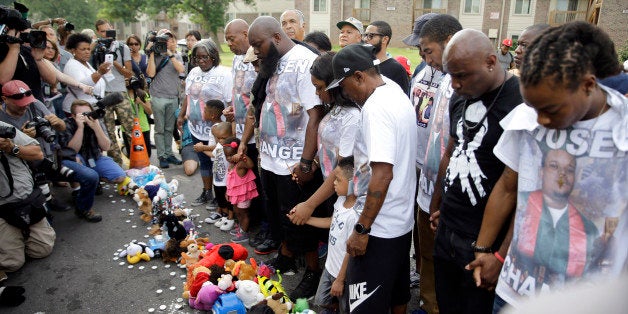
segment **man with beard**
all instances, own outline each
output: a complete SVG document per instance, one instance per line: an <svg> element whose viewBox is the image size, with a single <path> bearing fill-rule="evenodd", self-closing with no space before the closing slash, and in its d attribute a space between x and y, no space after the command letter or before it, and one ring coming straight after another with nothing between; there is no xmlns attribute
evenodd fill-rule
<svg viewBox="0 0 628 314"><path fill-rule="evenodd" d="M263 90L275 80L274 91L270 91L256 107L260 113L260 146L262 186L266 195L266 206L272 237L256 247L255 252L259 254L268 254L277 249L277 240L282 243L277 258L268 262L286 275L296 270L295 254L305 254L306 270L302 280L293 292L289 294L294 299L313 296L316 291L320 275L317 250L319 234L314 227L293 225L286 215L298 202L310 196L322 181L320 171L315 171L313 160L316 153L316 140L318 124L323 115L321 106L317 106L320 102L310 78L310 68L317 55L304 46L296 44L285 34L277 20L268 16L257 17L249 29L249 42L261 63L259 77L265 80ZM286 126L281 135L275 134L269 135L280 121ZM327 214L314 211L314 217ZM288 114L276 116L277 112L286 112ZM314 173L317 179L312 180Z"/></svg>
<svg viewBox="0 0 628 314"><path fill-rule="evenodd" d="M376 58L380 61L379 68L381 74L387 77L399 85L407 96L409 93L409 79L406 71L400 63L398 62L387 53L387 48L392 38L392 32L391 27L386 21L373 21L366 29L366 30L362 36L364 42L372 45L375 47L374 51Z"/></svg>

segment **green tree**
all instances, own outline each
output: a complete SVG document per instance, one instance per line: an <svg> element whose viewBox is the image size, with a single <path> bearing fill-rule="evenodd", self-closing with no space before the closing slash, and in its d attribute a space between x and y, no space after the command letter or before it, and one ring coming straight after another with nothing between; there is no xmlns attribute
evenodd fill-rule
<svg viewBox="0 0 628 314"><path fill-rule="evenodd" d="M50 18L55 18L60 17L64 18L69 22L75 25L75 28L79 31L84 28L93 28L93 24L95 20L98 9L94 0L57 0L53 1L45 0L30 0L28 1L17 1L26 5L29 9L29 19L33 22ZM4 0L0 0L0 4L13 8L13 1Z"/></svg>

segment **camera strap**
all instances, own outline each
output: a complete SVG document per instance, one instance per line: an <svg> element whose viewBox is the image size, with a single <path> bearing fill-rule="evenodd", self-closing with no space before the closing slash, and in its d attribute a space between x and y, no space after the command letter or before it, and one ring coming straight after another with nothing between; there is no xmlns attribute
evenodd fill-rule
<svg viewBox="0 0 628 314"><path fill-rule="evenodd" d="M155 73L155 77L156 77L160 70L164 68L167 64L168 63L170 58L168 57L163 57L162 61L156 69Z"/></svg>
<svg viewBox="0 0 628 314"><path fill-rule="evenodd" d="M8 160L4 152L0 153L0 162L3 166L5 171L6 177L7 175L10 190L9 194L2 197L8 197L12 195L14 190L14 184L13 177L11 173L9 163L8 165Z"/></svg>

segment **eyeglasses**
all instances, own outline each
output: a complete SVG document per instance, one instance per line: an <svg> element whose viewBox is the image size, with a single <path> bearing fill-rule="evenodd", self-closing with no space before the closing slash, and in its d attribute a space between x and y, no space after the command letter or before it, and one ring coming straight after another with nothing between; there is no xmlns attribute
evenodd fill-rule
<svg viewBox="0 0 628 314"><path fill-rule="evenodd" d="M192 58L196 61L207 61L211 58L210 57L209 55L203 55L199 56L195 56Z"/></svg>
<svg viewBox="0 0 628 314"><path fill-rule="evenodd" d="M382 37L386 35L379 33L366 33L362 35L362 38L368 38L368 40L370 40L374 38L376 36L382 36Z"/></svg>
<svg viewBox="0 0 628 314"><path fill-rule="evenodd" d="M21 93L10 95L5 96L10 99L19 100L25 97L29 97L33 95L32 91L28 90L30 91L23 92L25 93Z"/></svg>
<svg viewBox="0 0 628 314"><path fill-rule="evenodd" d="M131 42L126 45L131 46L138 46L141 44L137 42Z"/></svg>

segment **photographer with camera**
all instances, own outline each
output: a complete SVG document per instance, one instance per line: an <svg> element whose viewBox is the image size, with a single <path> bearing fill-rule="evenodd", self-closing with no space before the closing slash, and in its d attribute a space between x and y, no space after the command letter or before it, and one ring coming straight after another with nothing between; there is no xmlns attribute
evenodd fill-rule
<svg viewBox="0 0 628 314"><path fill-rule="evenodd" d="M27 32L30 27L30 22L22 18L21 14L16 10L2 6L0 6L0 85L12 80L20 80L26 83L31 89L35 98L41 101L44 100L42 89L42 79L47 83L52 84L56 83L56 78L53 67L48 66L48 65L43 57L45 48L45 33L38 31Z"/></svg>
<svg viewBox="0 0 628 314"><path fill-rule="evenodd" d="M108 156L112 157L118 164L123 164L120 148L116 139L116 130L115 126L116 116L121 126L126 130L131 130L133 125L133 119L130 102L129 103L125 81L133 75L131 53L129 48L123 41L116 41L116 32L107 20L97 20L95 24L96 32L99 37L96 42L92 44L92 57L93 65L97 66L101 63L111 61L113 66L111 69L112 76L105 76L105 96L114 93L122 93L124 97L123 101L116 105L105 108L106 113L104 120L111 142L111 146L108 152ZM128 137L123 140L127 141L131 138Z"/></svg>
<svg viewBox="0 0 628 314"><path fill-rule="evenodd" d="M79 217L89 222L100 222L103 218L92 209L97 187L101 178L109 182L118 184L118 190L131 182L124 171L114 160L107 156L103 156L101 152L109 150L111 142L106 133L104 124L98 118L92 116L96 113L88 102L83 100L75 100L71 106L71 117L65 119L66 131L61 134L59 140L61 146L75 152L75 156L65 155L62 164L74 171L76 180L80 183L80 188L75 196L76 205L75 214Z"/></svg>
<svg viewBox="0 0 628 314"><path fill-rule="evenodd" d="M84 100L91 104L97 103L97 98L93 95L103 96L105 91L105 79L102 77L109 72L112 64L107 62L103 63L98 66L98 70L94 69L89 62L91 54L90 46L92 41L87 35L79 34L71 34L66 43L66 48L74 55L73 59L69 60L64 69L64 74L72 77L81 83L93 87L93 94L87 93L80 88L72 86L68 86L68 93L65 98L63 104L63 109L67 116L71 116L70 107L74 100L79 99Z"/></svg>
<svg viewBox="0 0 628 314"><path fill-rule="evenodd" d="M173 133L176 121L176 117L175 112L178 107L179 94L178 89L180 83L179 74L185 71L181 56L176 51L177 46L175 37L168 29L162 29L154 36L148 36L146 47L146 52L149 56L147 71L148 76L152 79L149 90L151 98L154 120L154 138L158 156L160 168L168 168L170 164L181 165L182 161L175 157L172 150L173 137Z"/></svg>
<svg viewBox="0 0 628 314"><path fill-rule="evenodd" d="M41 191L34 185L34 181L27 162L42 160L43 154L37 141L20 131L10 124L0 121L0 249L0 278L5 277L5 273L19 270L25 262L27 256L31 258L43 258L51 254L54 245L56 234L46 218L45 200Z"/></svg>
<svg viewBox="0 0 628 314"><path fill-rule="evenodd" d="M140 126L143 136L147 153L150 158L152 151L150 137L150 125L147 117L152 114L152 108L149 95L144 89L145 87L145 82L143 79L133 76L127 80L127 85L128 99L131 106L132 114L139 119ZM124 144L128 155L130 156L131 149L130 137L125 135L124 138ZM129 134L133 129L129 129L123 128L123 132Z"/></svg>
<svg viewBox="0 0 628 314"><path fill-rule="evenodd" d="M68 211L71 207L52 195L48 184L50 180L72 180L71 171L61 169L56 162L56 153L57 147L55 143L56 131L65 131L65 123L32 96L32 92L24 82L17 80L7 82L2 87L2 99L4 103L0 112L0 120L12 125L34 139L38 140L45 159L30 164L34 174L35 182L42 192L46 200L49 209L56 211Z"/></svg>

